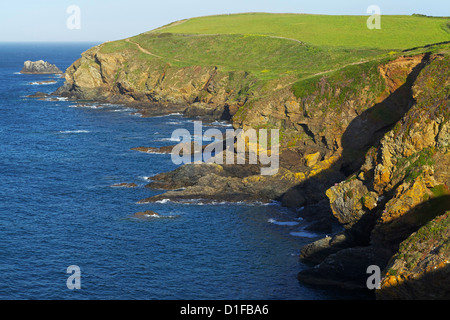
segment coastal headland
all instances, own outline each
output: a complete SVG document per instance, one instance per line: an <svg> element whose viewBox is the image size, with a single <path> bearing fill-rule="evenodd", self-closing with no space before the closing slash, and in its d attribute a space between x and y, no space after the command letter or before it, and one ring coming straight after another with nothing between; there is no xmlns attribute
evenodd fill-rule
<svg viewBox="0 0 450 320"><path fill-rule="evenodd" d="M330 232L328 236L302 248L300 259L312 267L298 274L298 281L316 285L336 286L357 290L367 290L368 266L378 266L381 270L380 287L374 292L377 299L450 299L450 150L449 144L450 46L449 19L420 16L384 16L382 30L369 30L366 25L367 17L254 13L193 18L177 22L130 38L101 44L88 50L65 71L65 84L53 94L75 100L126 104L138 108L144 117L177 112L204 120L228 120L235 129L278 129L280 139L279 169L275 175L260 175L261 164L185 164L170 172L161 173L151 178L147 187L167 191L160 195L140 200L143 204L165 199L177 201L196 198L225 201L280 201L282 205L294 208L305 207L298 214L311 223L312 229ZM137 151L154 152L153 146L136 146ZM334 234L335 226L343 230Z"/></svg>

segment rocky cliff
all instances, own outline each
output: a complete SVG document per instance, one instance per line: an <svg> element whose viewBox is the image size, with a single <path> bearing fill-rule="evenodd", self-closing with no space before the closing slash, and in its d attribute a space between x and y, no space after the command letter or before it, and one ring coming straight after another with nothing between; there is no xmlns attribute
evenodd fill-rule
<svg viewBox="0 0 450 320"><path fill-rule="evenodd" d="M300 258L316 267L301 272L298 277L300 281L316 284L336 285L348 288L366 288L367 266L376 265L385 270L381 288L377 294L379 298L419 298L431 293L417 289L438 287L442 275L435 277L426 270L448 269L448 215L443 215L449 209L449 95L450 91L448 47L437 50L422 50L381 57L373 60L346 65L336 70L313 75L300 79L290 76L264 81L243 70L225 70L217 66L182 66L169 63L129 40L116 50L111 50L111 46L100 45L87 51L65 73L66 83L55 93L75 99L104 101L129 104L139 107L144 114L156 114L178 110L189 116L230 120L236 128L256 128L279 129L281 138L280 169L275 176L260 176L258 164L246 166L210 164L190 164L152 178L149 188L169 190L164 194L141 201L148 202L164 199L182 200L196 198L233 201L252 200L264 201L277 200L290 207L307 206L302 212L304 218L321 222L321 229L330 232L332 224L337 223L345 227L343 232L317 241L303 248ZM436 283L426 286L420 281L412 280L425 274L427 281ZM408 288L418 285L416 289L397 289L396 283L408 283ZM445 289L440 297L447 297Z"/></svg>
<svg viewBox="0 0 450 320"><path fill-rule="evenodd" d="M361 168L344 181L333 186L326 191L334 215L345 228L345 232L326 241L319 241L304 248L302 257L319 263L314 269L301 272L298 279L313 283L330 283L345 286L364 288L367 277L365 268L372 264L384 269L383 280L377 298L421 299L428 298L448 298L448 286L443 285L442 278L449 270L448 231L448 214L444 214L450 209L449 170L450 159L449 138L449 120L450 57L437 55L431 57L412 83L412 106L395 126L384 135L378 144L372 146L366 154L365 161ZM337 266L336 261L350 261L356 262L352 266ZM353 270L357 261L365 261L357 270Z"/></svg>
<svg viewBox="0 0 450 320"><path fill-rule="evenodd" d="M55 93L75 99L103 101L133 105L139 107L145 115L154 112L163 112L181 111L190 116L200 116L211 119L229 119L246 100L245 94L254 83L256 79L244 71L225 72L214 66L209 67L193 66L182 67L174 66L159 59L151 59L152 55L137 51L139 47L130 43L127 49L110 52L104 49L102 44L83 53L81 58L71 65L65 73L66 83Z"/></svg>

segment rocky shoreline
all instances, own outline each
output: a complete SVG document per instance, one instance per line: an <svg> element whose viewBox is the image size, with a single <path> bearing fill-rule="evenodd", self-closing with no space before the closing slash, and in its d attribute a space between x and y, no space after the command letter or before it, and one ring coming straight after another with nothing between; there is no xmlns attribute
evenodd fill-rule
<svg viewBox="0 0 450 320"><path fill-rule="evenodd" d="M140 203L149 203L166 199L181 201L188 199L205 199L213 201L280 201L282 205L294 208L306 207L298 214L309 221L311 230L332 232L338 224L344 230L312 243L301 249L300 260L314 266L298 274L299 281L310 284L332 286L355 290L367 290L368 266L378 266L381 271L381 286L374 294L380 299L449 299L448 284L442 280L449 272L450 250L448 227L450 204L450 145L449 117L450 57L448 53L426 53L414 54L363 66L349 74L343 73L338 82L324 75L311 84L310 91L297 96L290 87L262 91L249 74L237 72L232 78L240 77L240 85L252 82L254 91L230 90L231 78L217 68L193 67L165 69L164 74L147 68L139 75L147 81L145 86L131 80L118 66L127 60L129 71L139 67L124 53L103 53L100 46L88 51L66 71L66 83L53 94L77 100L97 100L137 106L145 116L182 112L186 116L197 116L203 119L230 120L234 128L266 128L268 123L282 131L279 173L272 176L260 176L260 165L186 164L173 171L152 176L147 188L165 190L163 194L144 199ZM136 152L170 152L169 148L137 147ZM342 100L338 107L335 100Z"/></svg>

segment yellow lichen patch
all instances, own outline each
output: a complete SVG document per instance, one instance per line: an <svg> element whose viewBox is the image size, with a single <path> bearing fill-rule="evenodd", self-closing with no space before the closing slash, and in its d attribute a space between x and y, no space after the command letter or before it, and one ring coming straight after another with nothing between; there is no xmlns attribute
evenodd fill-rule
<svg viewBox="0 0 450 320"><path fill-rule="evenodd" d="M323 171L329 169L337 160L338 162L339 157L335 155L334 155L328 159L322 161L313 166L312 169L309 174L309 177L312 177Z"/></svg>
<svg viewBox="0 0 450 320"><path fill-rule="evenodd" d="M333 188L329 188L331 189L326 190L326 196L329 198L330 202L330 203L334 203L337 200L338 196L337 192L334 191Z"/></svg>
<svg viewBox="0 0 450 320"><path fill-rule="evenodd" d="M377 166L377 174L374 179L374 184L377 185L385 187L390 181L391 179L391 175L389 171L381 165Z"/></svg>
<svg viewBox="0 0 450 320"><path fill-rule="evenodd" d="M316 152L318 153L309 154L304 157L306 161L306 165L309 167L311 167L315 165L320 159L320 152Z"/></svg>
<svg viewBox="0 0 450 320"><path fill-rule="evenodd" d="M252 176L246 177L242 180L244 184L253 183L258 182L262 180L264 176L260 175L254 175Z"/></svg>
<svg viewBox="0 0 450 320"><path fill-rule="evenodd" d="M419 176L414 182L413 186L409 187L405 184L400 186L397 191L397 195L391 200L387 203L386 208L386 213L382 217L383 222L388 222L393 220L403 215L422 202L425 194L427 194L428 190L421 176Z"/></svg>
<svg viewBox="0 0 450 320"><path fill-rule="evenodd" d="M386 278L382 283L382 287L387 287L396 286L398 284L397 279L397 277L395 276L390 276Z"/></svg>
<svg viewBox="0 0 450 320"><path fill-rule="evenodd" d="M364 206L370 210L375 209L373 208L377 207L378 195L374 192L370 192L363 197L363 200Z"/></svg>
<svg viewBox="0 0 450 320"><path fill-rule="evenodd" d="M298 172L294 174L295 179L300 182L306 180L306 174L302 172Z"/></svg>

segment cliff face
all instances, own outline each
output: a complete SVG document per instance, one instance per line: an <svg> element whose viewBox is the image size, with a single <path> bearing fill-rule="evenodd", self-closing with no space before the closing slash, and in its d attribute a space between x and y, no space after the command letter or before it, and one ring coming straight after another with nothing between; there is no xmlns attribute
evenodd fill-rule
<svg viewBox="0 0 450 320"><path fill-rule="evenodd" d="M143 54L130 49L103 53L101 44L83 53L81 58L71 65L65 73L66 83L55 93L76 99L102 101L130 104L149 109L157 104L157 110L170 106L184 112L190 116L199 116L215 119L229 119L245 101L246 97L245 92L254 84L255 79L244 71L226 72L219 71L215 66L207 67L194 66L184 67L174 67L160 59L141 58Z"/></svg>
<svg viewBox="0 0 450 320"><path fill-rule="evenodd" d="M347 65L338 70L310 76L301 80L288 76L278 79L264 81L244 71L228 71L215 66L175 66L129 42L125 49L108 51L101 45L89 50L66 71L66 83L55 93L76 99L105 101L135 105L150 113L181 111L188 116L231 120L235 128L256 128L279 129L281 138L280 171L274 176L260 176L258 168L220 165L185 165L173 172L156 176L148 187L172 190L142 202L149 202L167 198L176 200L202 198L232 201L253 200L279 200L290 208L308 205L302 214L309 219L320 219L327 233L336 221L344 227L345 232L322 239L303 248L301 258L317 264L316 268L299 273L299 280L310 283L338 285L349 288L366 288L367 266L375 264L385 270L379 298L417 298L419 290L396 290L393 284L416 278L432 269L446 268L449 260L447 215L442 215L450 209L449 144L449 123L450 55L425 53ZM441 278L429 276L426 281L436 283L425 288L437 287ZM409 281L408 288L416 284L423 286L422 281ZM409 254L414 255L414 263L410 263ZM420 258L413 252L417 246ZM440 248L437 255L433 248Z"/></svg>
<svg viewBox="0 0 450 320"><path fill-rule="evenodd" d="M444 213L450 209L450 182L448 169L450 164L449 133L449 122L450 111L448 99L450 90L449 65L450 60L448 56L434 56L418 75L411 87L412 91L413 104L411 108L393 128L385 134L378 145L374 146L367 152L365 162L357 172L344 181L326 190L334 216L345 226L346 249L330 244L318 246L311 245L305 253L305 258L318 251L326 249L334 253L334 259L358 246L361 252L360 259L372 254L371 263L385 269L381 289L377 291L377 298L421 299L426 298L448 298L448 291L444 290L442 280L448 272L449 253L448 248L448 214ZM314 272L306 271L299 277L306 281L317 282L318 274L332 268L328 262L329 257L320 263ZM348 280L355 286L365 287L364 277ZM335 277L346 276L348 271L340 270ZM395 255L388 264L388 258ZM361 267L360 274L365 271ZM430 288L442 288L436 290Z"/></svg>

